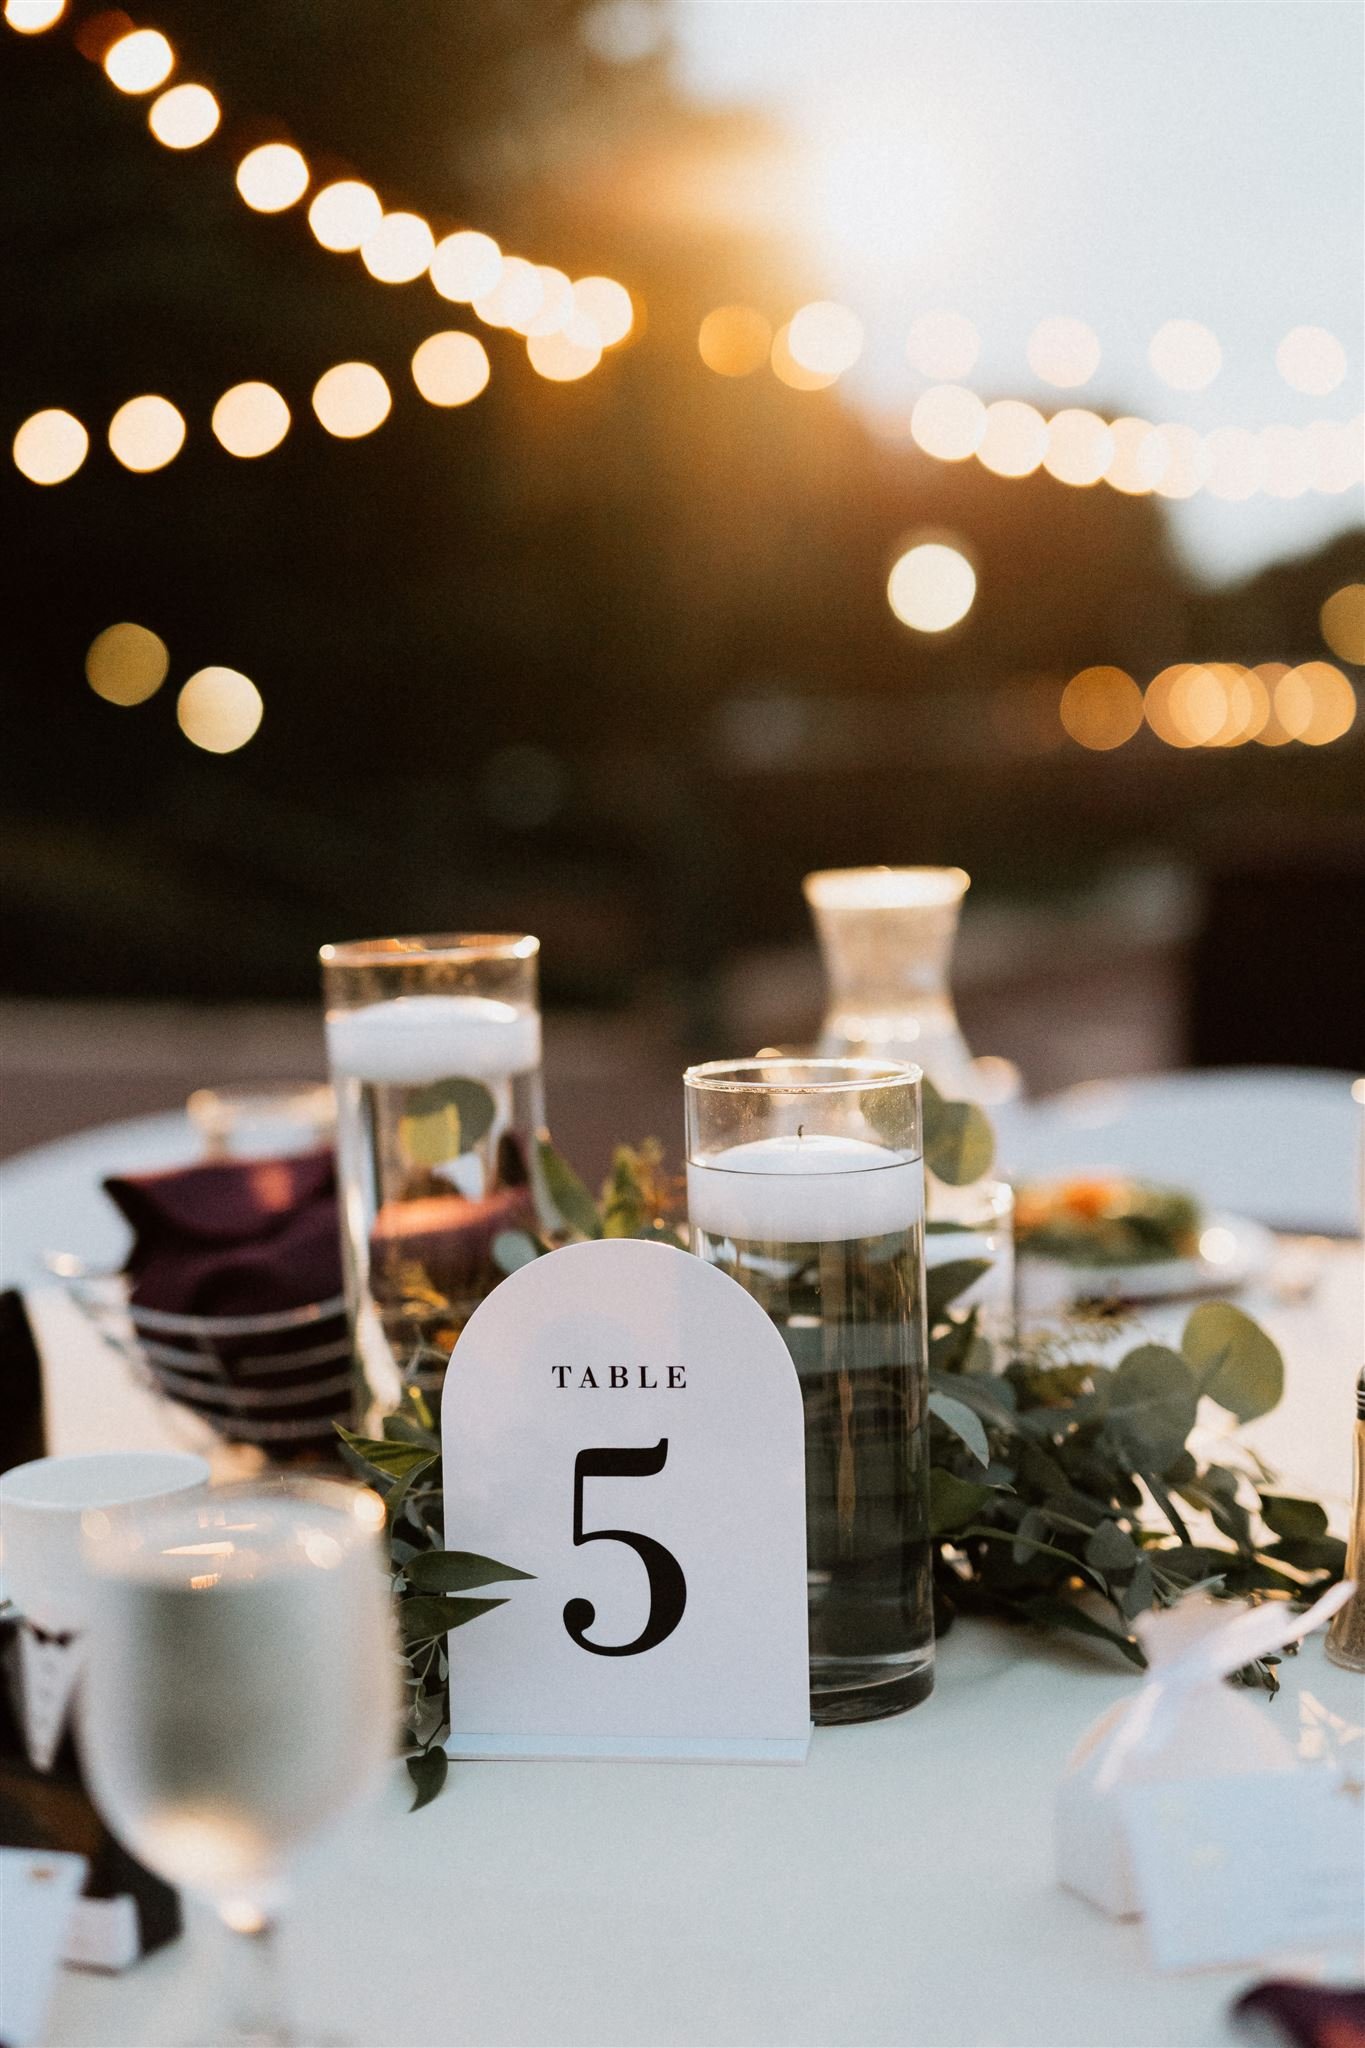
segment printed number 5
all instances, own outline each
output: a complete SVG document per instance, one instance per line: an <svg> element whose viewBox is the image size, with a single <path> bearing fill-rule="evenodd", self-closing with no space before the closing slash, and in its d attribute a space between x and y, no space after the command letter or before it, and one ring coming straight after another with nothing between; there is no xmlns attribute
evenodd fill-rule
<svg viewBox="0 0 1365 2048"><path fill-rule="evenodd" d="M581 1450L574 1465L573 1540L575 1546L598 1541L618 1541L633 1549L644 1564L649 1581L650 1605L644 1629L635 1639L623 1644L605 1644L588 1640L586 1632L597 1616L592 1602L580 1597L568 1601L562 1614L569 1637L584 1650L597 1655L614 1657L641 1654L661 1644L679 1626L686 1604L686 1580L677 1559L663 1545L648 1536L622 1529L583 1530L583 1486L588 1477L654 1476L664 1468L669 1443L665 1437L652 1448L597 1448Z"/></svg>

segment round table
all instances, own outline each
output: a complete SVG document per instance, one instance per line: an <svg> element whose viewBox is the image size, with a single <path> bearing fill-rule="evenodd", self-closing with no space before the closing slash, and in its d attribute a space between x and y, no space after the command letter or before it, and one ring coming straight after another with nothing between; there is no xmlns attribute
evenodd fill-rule
<svg viewBox="0 0 1365 2048"><path fill-rule="evenodd" d="M960 1623L940 1646L938 1688L925 1705L894 1721L817 1731L805 1766L525 1763L457 1764L438 1803L409 1816L407 1778L396 1768L379 1808L349 1819L303 1869L283 1945L305 2039L316 2029L375 2048L388 2044L790 2044L999 2044L999 2048L1124 2048L1233 2041L1228 2004L1260 1972L1221 1970L1162 1977L1147 1962L1140 1925L1111 1923L1053 1881L1051 1803L1064 1761L1083 1730L1137 1681L1104 1655L991 1624ZM1361 1357L1360 1247L1324 1241L1297 1244L1295 1287L1257 1286L1244 1299L1285 1349L1289 1385L1282 1407L1246 1433L1287 1484L1329 1498L1339 1527L1347 1500L1352 1385ZM194 1150L184 1120L158 1118L92 1132L0 1167L9 1284L33 1285L37 1255L47 1246L114 1260L120 1245L93 1184L103 1172L174 1163ZM49 2019L52 2048L149 2048L202 2034L217 1928L193 1911L186 1938L117 1980L65 1971ZM148 1439L167 1422L56 1289L39 1287L28 1296L41 1347L56 1447ZM1283 1692L1260 1707L1292 1729L1304 1689L1348 1720L1360 1720L1360 1684L1326 1662L1316 1641L1283 1667ZM1315 1187L1309 1162L1296 1185L1299 1224L1347 1228L1339 1170L1356 1138L1348 1094ZM1244 1175L1217 1198L1282 1224L1265 1198L1284 1191L1283 1145L1243 1151L1264 1169L1259 1187ZM1053 1105L1021 1117L1009 1139L1016 1159L1029 1156L1018 1136L1036 1116L1038 1166L1057 1156ZM1173 1335L1187 1310L1170 1305L1150 1317L1156 1334ZM1121 1163L1122 1126L1109 1125L1105 1163ZM1190 1147L1193 1111L1187 1098L1180 1121Z"/></svg>

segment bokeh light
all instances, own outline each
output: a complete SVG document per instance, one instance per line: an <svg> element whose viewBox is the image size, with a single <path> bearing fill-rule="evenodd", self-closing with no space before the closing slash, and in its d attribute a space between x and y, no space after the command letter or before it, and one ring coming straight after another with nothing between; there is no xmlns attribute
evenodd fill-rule
<svg viewBox="0 0 1365 2048"><path fill-rule="evenodd" d="M177 456L185 441L186 423L178 409L166 398L153 394L144 394L127 401L114 415L108 430L109 446L120 464L137 473L151 473L164 467Z"/></svg>
<svg viewBox="0 0 1365 2048"><path fill-rule="evenodd" d="M519 257L510 256L503 259L497 282L490 291L480 294L473 302L475 313L486 325L524 330L527 323L533 321L540 308L544 293L544 283L537 266Z"/></svg>
<svg viewBox="0 0 1365 2048"><path fill-rule="evenodd" d="M221 396L214 409L211 423L213 433L225 449L234 456L247 459L263 456L281 443L289 429L291 418L287 403L278 391L266 382L247 381L232 387Z"/></svg>
<svg viewBox="0 0 1365 2048"><path fill-rule="evenodd" d="M1025 402L1007 399L995 401L986 408L984 432L976 453L983 466L999 476L1020 477L1035 471L1042 462L1048 441L1047 423L1037 409Z"/></svg>
<svg viewBox="0 0 1365 2048"><path fill-rule="evenodd" d="M1365 473L1365 424L1359 418L1347 423L1323 420L1313 422L1302 432L1314 490L1326 494L1339 494L1360 484Z"/></svg>
<svg viewBox="0 0 1365 2048"><path fill-rule="evenodd" d="M705 365L718 375L735 378L751 375L768 361L773 339L772 325L757 308L740 304L729 304L714 309L702 320L698 334L698 351Z"/></svg>
<svg viewBox="0 0 1365 2048"><path fill-rule="evenodd" d="M383 218L382 205L375 190L362 180L340 179L325 185L313 198L308 211L309 228L321 246L335 253L358 250L375 232Z"/></svg>
<svg viewBox="0 0 1365 2048"><path fill-rule="evenodd" d="M1365 666L1365 583L1353 583L1341 587L1329 596L1320 608L1319 621L1324 641L1339 658L1357 666Z"/></svg>
<svg viewBox="0 0 1365 2048"><path fill-rule="evenodd" d="M498 283L504 265L501 249L492 237L474 230L462 230L446 236L436 245L429 267L432 285L441 296L455 303L469 303L492 292Z"/></svg>
<svg viewBox="0 0 1365 2048"><path fill-rule="evenodd" d="M811 392L826 389L838 381L835 373L823 373L808 369L792 356L789 344L789 326L784 326L774 335L770 353L770 362L775 376L791 389L801 392Z"/></svg>
<svg viewBox="0 0 1365 2048"><path fill-rule="evenodd" d="M324 429L338 438L358 438L376 430L387 417L391 406L389 389L381 373L372 365L357 360L334 365L320 377L312 393L313 409Z"/></svg>
<svg viewBox="0 0 1365 2048"><path fill-rule="evenodd" d="M528 359L538 374L549 381L570 382L584 377L597 367L602 355L602 347L591 324L573 316L564 328L547 335L532 335L527 342Z"/></svg>
<svg viewBox="0 0 1365 2048"><path fill-rule="evenodd" d="M1266 662L1258 665L1248 673L1255 677L1265 692L1268 702L1267 714L1259 729L1251 735L1261 746L1278 747L1289 743L1294 736L1284 728L1274 709L1274 693L1279 681L1289 672L1288 665L1282 662Z"/></svg>
<svg viewBox="0 0 1365 2048"><path fill-rule="evenodd" d="M1043 320L1035 328L1028 344L1027 359L1030 367L1039 379L1059 388L1076 388L1088 382L1098 368L1101 352L1098 337L1086 323L1070 317L1059 316Z"/></svg>
<svg viewBox="0 0 1365 2048"><path fill-rule="evenodd" d="M256 685L238 671L222 666L209 666L193 674L184 684L177 699L176 718L186 737L198 748L220 754L235 751L248 742L260 726L264 704Z"/></svg>
<svg viewBox="0 0 1365 2048"><path fill-rule="evenodd" d="M276 142L262 145L250 151L239 163L236 174L237 189L247 205L258 212L271 214L285 210L297 202L307 189L310 173L305 159L293 145Z"/></svg>
<svg viewBox="0 0 1365 2048"><path fill-rule="evenodd" d="M42 485L51 485L65 481L79 470L88 452L89 437L81 422L65 410L55 408L38 412L24 421L14 436L12 454L15 465L29 481Z"/></svg>
<svg viewBox="0 0 1365 2048"><path fill-rule="evenodd" d="M1223 695L1223 718L1204 744L1216 748L1235 747L1251 739L1269 715L1269 697L1259 679L1240 664L1211 662L1202 666L1221 688Z"/></svg>
<svg viewBox="0 0 1365 2048"><path fill-rule="evenodd" d="M1342 671L1330 663L1311 661L1289 670L1274 687L1274 713L1290 736L1310 746L1327 745L1344 736L1354 723L1357 707L1354 689Z"/></svg>
<svg viewBox="0 0 1365 2048"><path fill-rule="evenodd" d="M170 76L175 64L174 52L167 38L157 30L141 29L125 34L112 43L104 53L103 68L110 81L123 93L139 95L157 88Z"/></svg>
<svg viewBox="0 0 1365 2048"><path fill-rule="evenodd" d="M1347 361L1344 348L1335 335L1324 328L1306 325L1294 327L1277 346L1275 358L1277 368L1284 381L1296 390L1311 396L1326 396L1338 387L1346 375Z"/></svg>
<svg viewBox="0 0 1365 2048"><path fill-rule="evenodd" d="M1202 488L1208 473L1208 459L1203 435L1184 423L1160 425L1155 431L1160 457L1160 469L1153 488L1158 495L1173 500L1189 499Z"/></svg>
<svg viewBox="0 0 1365 2048"><path fill-rule="evenodd" d="M1125 670L1108 666L1093 666L1078 672L1068 681L1061 697L1059 711L1062 727L1075 742L1088 750L1105 751L1117 748L1133 737L1143 723L1143 691Z"/></svg>
<svg viewBox="0 0 1365 2048"><path fill-rule="evenodd" d="M91 643L85 658L85 674L92 690L105 701L121 706L132 706L146 701L162 686L169 669L169 651L159 636L142 625L123 621L101 631Z"/></svg>
<svg viewBox="0 0 1365 2048"><path fill-rule="evenodd" d="M60 20L65 10L66 0L6 0L3 16L10 27L20 34L37 34L47 31Z"/></svg>
<svg viewBox="0 0 1365 2048"><path fill-rule="evenodd" d="M1260 430L1257 439L1261 459L1262 487L1267 495L1286 500L1298 498L1311 488L1313 474L1309 448L1300 430L1288 425L1271 425Z"/></svg>
<svg viewBox="0 0 1365 2048"><path fill-rule="evenodd" d="M1168 460L1167 449L1156 428L1149 422L1137 416L1123 416L1110 423L1113 453L1104 473L1104 480L1112 488L1127 495L1144 495L1157 489Z"/></svg>
<svg viewBox="0 0 1365 2048"><path fill-rule="evenodd" d="M968 559L956 549L943 543L922 543L908 549L895 563L888 578L887 595L892 612L904 624L918 631L934 633L945 631L961 621L971 609L976 593L976 576Z"/></svg>
<svg viewBox="0 0 1365 2048"><path fill-rule="evenodd" d="M1047 471L1060 482L1079 487L1094 485L1104 475L1114 457L1115 443L1109 428L1097 414L1082 408L1067 408L1057 413L1049 423L1043 464Z"/></svg>
<svg viewBox="0 0 1365 2048"><path fill-rule="evenodd" d="M806 371L825 377L837 377L853 366L861 355L864 339L863 323L850 309L832 301L815 301L801 307L793 316L786 329L788 353L793 361Z"/></svg>
<svg viewBox="0 0 1365 2048"><path fill-rule="evenodd" d="M1152 337L1148 349L1148 360L1155 374L1174 389L1186 392L1202 391L1214 380L1222 367L1222 352L1216 336L1203 323L1187 320L1172 320L1163 324Z"/></svg>
<svg viewBox="0 0 1365 2048"><path fill-rule="evenodd" d="M1256 435L1242 427L1217 428L1205 437L1204 443L1207 472L1204 487L1212 497L1229 502L1238 502L1253 496L1265 480L1265 463L1263 449Z"/></svg>
<svg viewBox="0 0 1365 2048"><path fill-rule="evenodd" d="M1208 744L1227 720L1227 692L1222 678L1212 669L1201 664L1179 663L1162 670L1149 684L1144 696L1144 714L1150 727L1163 742L1182 749Z"/></svg>
<svg viewBox="0 0 1365 2048"><path fill-rule="evenodd" d="M616 280L602 275L592 275L576 281L573 286L574 312L591 324L604 348L614 346L626 339L634 324L634 307L629 291Z"/></svg>
<svg viewBox="0 0 1365 2048"><path fill-rule="evenodd" d="M549 335L564 329L574 314L573 286L566 273L553 266L537 265L536 269L541 283L540 302L533 316L508 323L514 330L528 337Z"/></svg>
<svg viewBox="0 0 1365 2048"><path fill-rule="evenodd" d="M477 337L464 331L449 330L433 334L419 345L412 358L413 379L421 396L434 406L449 407L463 405L478 396L489 383L490 367L488 355Z"/></svg>
<svg viewBox="0 0 1365 2048"><path fill-rule="evenodd" d="M411 283L429 269L435 246L431 229L421 216L407 211L397 211L385 214L361 245L361 257L366 268L377 281L393 284Z"/></svg>
<svg viewBox="0 0 1365 2048"><path fill-rule="evenodd" d="M215 133L221 120L219 104L211 91L200 84L180 84L159 95L148 110L148 125L154 137L166 147L178 151L198 147Z"/></svg>
<svg viewBox="0 0 1365 2048"><path fill-rule="evenodd" d="M907 355L911 365L923 375L939 382L957 382L968 375L977 361L981 346L979 334L970 320L952 311L938 310L919 317L911 326L907 341Z"/></svg>
<svg viewBox="0 0 1365 2048"><path fill-rule="evenodd" d="M955 384L940 384L929 387L915 403L910 421L912 438L923 451L941 461L961 461L976 452L986 431L986 409L979 397L967 387Z"/></svg>

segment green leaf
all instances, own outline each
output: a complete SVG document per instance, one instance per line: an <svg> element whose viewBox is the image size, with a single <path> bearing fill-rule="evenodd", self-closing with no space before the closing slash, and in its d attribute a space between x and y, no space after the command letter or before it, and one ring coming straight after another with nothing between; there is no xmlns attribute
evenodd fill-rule
<svg viewBox="0 0 1365 2048"><path fill-rule="evenodd" d="M989 1268L991 1262L984 1260L954 1260L926 1269L926 1310L929 1327L933 1328L943 1321L950 1304L969 1289Z"/></svg>
<svg viewBox="0 0 1365 2048"><path fill-rule="evenodd" d="M1087 1541L1085 1555L1089 1563L1106 1574L1126 1571L1136 1566L1140 1553L1131 1538L1114 1520L1102 1521Z"/></svg>
<svg viewBox="0 0 1365 2048"><path fill-rule="evenodd" d="M1146 1669L1147 1661L1140 1646L1134 1638L1100 1622L1082 1608L1056 1596L1043 1594L1032 1597L1018 1604L1019 1610L1029 1619L1044 1626L1061 1628L1111 1643L1138 1669Z"/></svg>
<svg viewBox="0 0 1365 2048"><path fill-rule="evenodd" d="M362 1437L336 1424L338 1434L348 1449L361 1464L387 1478L408 1480L435 1462L438 1452L417 1443Z"/></svg>
<svg viewBox="0 0 1365 2048"><path fill-rule="evenodd" d="M399 1600L399 1620L404 1642L409 1648L439 1640L451 1629L464 1625L493 1608L506 1603L505 1598L449 1598L420 1595Z"/></svg>
<svg viewBox="0 0 1365 2048"><path fill-rule="evenodd" d="M414 1556L404 1568L404 1575L409 1585L419 1592L428 1594L461 1592L496 1581L526 1580L535 1576L479 1554L446 1550L430 1550Z"/></svg>
<svg viewBox="0 0 1365 2048"><path fill-rule="evenodd" d="M927 1077L922 1082L924 1164L940 1181L953 1186L966 1186L979 1180L989 1171L995 1156L994 1134L990 1122L978 1104L945 1100Z"/></svg>
<svg viewBox="0 0 1365 2048"><path fill-rule="evenodd" d="M470 1151L492 1127L497 1113L492 1093L480 1082L456 1076L409 1090L399 1128L400 1145L407 1160L418 1166L437 1167Z"/></svg>
<svg viewBox="0 0 1365 2048"><path fill-rule="evenodd" d="M1345 1569L1345 1543L1340 1539L1325 1535L1316 1537L1283 1538L1264 1553L1267 1558L1307 1574L1326 1572L1337 1578Z"/></svg>
<svg viewBox="0 0 1365 2048"><path fill-rule="evenodd" d="M992 1488L961 1480L941 1467L933 1467L929 1475L929 1523L931 1536L939 1536L960 1528L972 1520L991 1497Z"/></svg>
<svg viewBox="0 0 1365 2048"><path fill-rule="evenodd" d="M548 1140L541 1138L537 1145L538 1162L546 1193L560 1221L581 1237L596 1239L603 1234L597 1206L584 1183Z"/></svg>
<svg viewBox="0 0 1365 2048"><path fill-rule="evenodd" d="M990 1463L990 1453L986 1432L978 1415L963 1402L933 1390L929 1395L928 1410L961 1441L983 1467Z"/></svg>
<svg viewBox="0 0 1365 2048"><path fill-rule="evenodd" d="M529 1233L518 1230L500 1232L492 1241L491 1252L493 1262L504 1275L508 1275L535 1261L545 1250Z"/></svg>
<svg viewBox="0 0 1365 2048"><path fill-rule="evenodd" d="M1263 1493L1260 1497L1261 1512L1266 1523L1278 1537L1290 1539L1315 1539L1327 1535L1328 1521L1324 1510L1317 1502L1284 1496Z"/></svg>
<svg viewBox="0 0 1365 2048"><path fill-rule="evenodd" d="M409 1811L416 1812L438 1797L446 1782L449 1760L444 1749L436 1745L406 1759L406 1767L415 1789L415 1795Z"/></svg>
<svg viewBox="0 0 1365 2048"><path fill-rule="evenodd" d="M1283 1393L1284 1367L1279 1349L1265 1331L1242 1311L1226 1302L1211 1302L1195 1308L1188 1319L1180 1342L1183 1355L1198 1376L1198 1392L1210 1397L1244 1423L1266 1414L1277 1405Z"/></svg>
<svg viewBox="0 0 1365 2048"><path fill-rule="evenodd" d="M1107 1434L1132 1467L1160 1473L1174 1460L1183 1447L1196 1416L1197 1396L1193 1374L1183 1357L1166 1347L1147 1343L1126 1354L1112 1374L1104 1426Z"/></svg>

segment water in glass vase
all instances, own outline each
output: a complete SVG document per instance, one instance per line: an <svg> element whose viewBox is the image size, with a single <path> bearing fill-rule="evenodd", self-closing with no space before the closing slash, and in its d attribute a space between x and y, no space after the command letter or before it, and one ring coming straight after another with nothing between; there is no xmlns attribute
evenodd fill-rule
<svg viewBox="0 0 1365 2048"><path fill-rule="evenodd" d="M689 1208L695 1251L730 1274L766 1309L789 1347L800 1380L805 1412L808 1573L812 1714L819 1724L896 1714L927 1696L933 1683L932 1575L927 1513L928 1454L926 1360L922 1274L923 1183L920 1162L895 1157L868 1170L792 1173L787 1159L776 1174L755 1170L751 1155L793 1140L731 1148L724 1165L688 1164ZM805 1138L801 1156L818 1168L821 1144L835 1153L872 1151L852 1140Z"/></svg>
<svg viewBox="0 0 1365 2048"><path fill-rule="evenodd" d="M399 998L328 1016L329 1056L337 1094L337 1141L346 1205L343 1227L348 1286L368 1383L382 1405L394 1406L405 1383L438 1392L452 1346L474 1309L501 1276L492 1259L492 1246L502 1231L536 1227L531 1174L536 1134L542 1119L539 1016L534 1009L474 996L434 995Z"/></svg>

